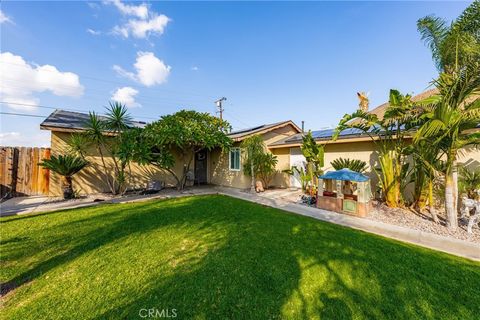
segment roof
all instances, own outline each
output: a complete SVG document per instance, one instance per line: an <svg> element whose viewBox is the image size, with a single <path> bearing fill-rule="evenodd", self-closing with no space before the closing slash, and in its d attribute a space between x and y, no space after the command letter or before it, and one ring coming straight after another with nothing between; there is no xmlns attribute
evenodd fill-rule
<svg viewBox="0 0 480 320"><path fill-rule="evenodd" d="M367 141L371 139L368 134L358 129L352 128L344 130L339 134L337 143L352 141L352 139L363 140ZM301 144L303 135L302 133L287 137L269 145L268 147L275 148L287 146L297 146ZM312 131L313 138L317 141L331 141L334 133L335 129L325 129L323 130ZM368 112L377 115L381 120L384 115L386 110L389 106L388 101ZM414 101L419 101L438 93L438 89L432 89L421 93L411 98ZM352 120L353 123L356 120Z"/></svg>
<svg viewBox="0 0 480 320"><path fill-rule="evenodd" d="M58 109L53 112L40 124L40 128L45 130L60 131L81 131L86 129L86 124L89 118L89 114L69 111ZM145 122L133 121L131 123L133 127L138 127L143 128L146 124ZM105 119L105 116L100 115L99 118L101 119Z"/></svg>
<svg viewBox="0 0 480 320"><path fill-rule="evenodd" d="M285 121L269 124L260 125L258 126L231 132L227 134L229 137L235 141L240 141L244 139L249 136L256 134L262 134L288 125L292 125L300 134L301 130L292 120Z"/></svg>
<svg viewBox="0 0 480 320"><path fill-rule="evenodd" d="M267 146L273 148L294 145L301 145L304 134L300 133L285 138L275 142ZM367 133L366 133L361 130L353 128L343 130L339 135L337 140L365 137L366 139L370 139ZM312 137L317 141L331 141L334 133L335 129L324 129L322 130L312 131Z"/></svg>
<svg viewBox="0 0 480 320"><path fill-rule="evenodd" d="M345 168L335 171L330 171L318 178L325 179L338 180L349 181L364 182L369 180L369 177L361 173L353 171L347 168Z"/></svg>
<svg viewBox="0 0 480 320"><path fill-rule="evenodd" d="M388 101L375 108L369 111L368 113L373 114L375 114L379 119L383 119L385 112L390 105ZM417 102L427 98L438 93L438 89L430 89L412 97L411 99L413 102Z"/></svg>

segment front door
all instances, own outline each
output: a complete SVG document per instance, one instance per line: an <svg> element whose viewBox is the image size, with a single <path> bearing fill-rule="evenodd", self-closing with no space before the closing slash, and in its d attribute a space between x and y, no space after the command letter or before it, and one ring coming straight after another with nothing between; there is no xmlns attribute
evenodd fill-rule
<svg viewBox="0 0 480 320"><path fill-rule="evenodd" d="M195 154L195 183L198 184L206 184L208 183L207 176L207 150L203 150L198 152Z"/></svg>

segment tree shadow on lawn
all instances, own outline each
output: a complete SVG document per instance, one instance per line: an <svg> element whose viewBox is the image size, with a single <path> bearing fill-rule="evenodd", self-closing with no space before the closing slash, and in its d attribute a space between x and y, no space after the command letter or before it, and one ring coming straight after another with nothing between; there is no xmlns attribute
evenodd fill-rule
<svg viewBox="0 0 480 320"><path fill-rule="evenodd" d="M141 204L132 208L126 207L122 210L114 205L107 204L106 206L90 209L91 213L104 212L100 215L96 214L68 222L58 224L37 230L37 234L30 234L31 237L22 237L24 241L9 249L3 247L8 244L18 242L13 240L19 237L6 240L2 239L2 260L7 257L11 260L25 256L32 256L36 254L40 247L56 251L47 259L40 262L33 267L1 285L1 297L55 268L74 260L84 254L95 250L105 245L136 233L147 232L152 229L158 228L172 222L165 214L168 211L182 206L186 207L191 204L171 204L167 207L163 208L151 203ZM47 214L36 215L37 218L56 219L53 215L75 214L76 208ZM36 244L24 240L41 237L41 234L50 234L55 236L46 239L40 244ZM155 219L155 223L149 223L145 218L144 213L162 215L160 219ZM131 213L125 212L132 209Z"/></svg>
<svg viewBox="0 0 480 320"><path fill-rule="evenodd" d="M227 226L229 233L225 243L208 254L194 265L186 265L167 278L159 276L145 286L146 289L128 303L115 306L100 315L98 319L139 318L139 311L143 309L175 309L181 319L199 318L246 319L282 318L323 319L379 319L446 318L473 319L479 310L479 303L475 299L475 284L480 285L480 269L473 263L459 266L457 261L446 256L374 236L370 237L364 233L273 210L252 205L243 203L249 210L242 215L234 215ZM440 274L445 281L431 281ZM453 284L449 275L457 275Z"/></svg>
<svg viewBox="0 0 480 320"><path fill-rule="evenodd" d="M74 242L71 248L52 257L11 280L17 287L41 275L111 243L136 234L142 234L168 227L189 232L193 235L207 235L208 249L204 255L191 260L188 251L184 254L187 261L178 265L169 265L168 275L153 269L139 290L123 292L121 297L105 301L87 316L100 319L140 318L139 311L143 309L176 309L179 318L293 318L314 319L392 318L397 319L426 318L473 319L480 311L474 288L480 287L480 269L478 264L458 261L446 255L410 246L342 227L291 214L281 213L273 209L222 196L204 196L127 206L112 207L109 213L80 219L53 227L79 233L66 240L51 239L59 249ZM176 256L182 259L182 252ZM142 247L137 254L142 255Z"/></svg>

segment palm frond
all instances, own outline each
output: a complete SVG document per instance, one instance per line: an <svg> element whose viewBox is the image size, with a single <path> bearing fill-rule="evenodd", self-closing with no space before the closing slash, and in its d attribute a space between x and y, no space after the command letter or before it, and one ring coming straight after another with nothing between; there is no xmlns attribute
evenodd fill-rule
<svg viewBox="0 0 480 320"><path fill-rule="evenodd" d="M417 20L417 29L421 36L421 38L424 42L430 49L432 53L432 57L436 65L438 70L443 70L441 51L442 44L444 40L448 33L448 27L446 22L444 19L430 15Z"/></svg>
<svg viewBox="0 0 480 320"><path fill-rule="evenodd" d="M56 156L52 155L49 159L44 159L39 165L54 172L66 177L70 177L77 173L88 165L88 162L83 158L70 155L62 155Z"/></svg>

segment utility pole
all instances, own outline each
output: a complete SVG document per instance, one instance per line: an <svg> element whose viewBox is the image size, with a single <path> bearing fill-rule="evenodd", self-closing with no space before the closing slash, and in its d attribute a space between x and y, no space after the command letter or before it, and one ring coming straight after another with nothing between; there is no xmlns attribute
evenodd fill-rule
<svg viewBox="0 0 480 320"><path fill-rule="evenodd" d="M223 106L223 102L227 100L227 98L226 97L222 97L216 101L215 102L218 109L217 113L219 113L219 116L220 120L223 120L223 113L224 109Z"/></svg>

